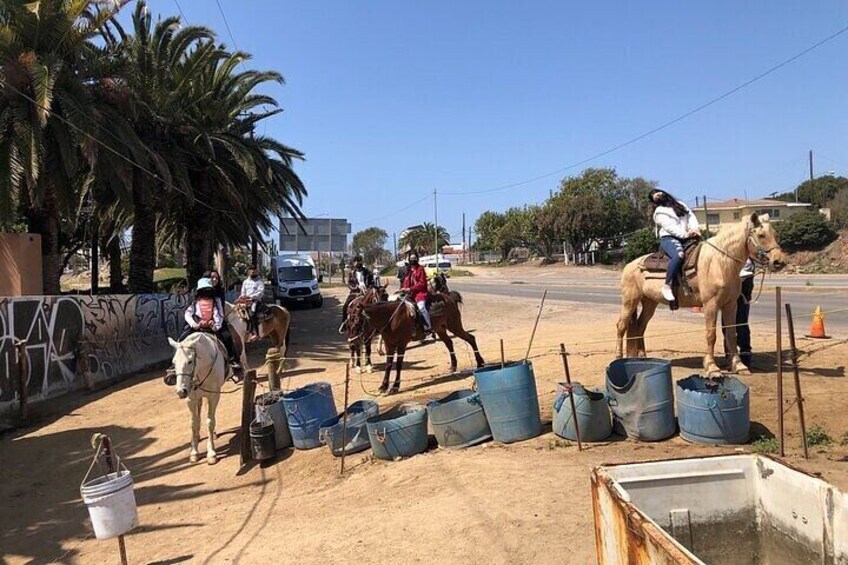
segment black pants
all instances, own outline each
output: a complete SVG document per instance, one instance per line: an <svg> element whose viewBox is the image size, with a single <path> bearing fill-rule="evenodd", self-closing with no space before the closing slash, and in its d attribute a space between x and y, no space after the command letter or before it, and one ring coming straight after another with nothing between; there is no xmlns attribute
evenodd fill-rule
<svg viewBox="0 0 848 565"><path fill-rule="evenodd" d="M735 323L736 325L737 343L740 354L750 354L752 350L751 343L751 336L749 324L750 302L752 298L754 283L754 277L749 277L743 280L741 293L737 300L737 310ZM726 331L726 329L723 329L724 345L725 353L729 355ZM731 324L722 317L722 326Z"/></svg>
<svg viewBox="0 0 848 565"><path fill-rule="evenodd" d="M225 322L219 331L215 333L224 345L227 351L230 361L234 361L238 362L240 358L239 354L236 349L235 344L228 326ZM180 343L190 335L201 330L197 330L189 326L187 324L178 340Z"/></svg>

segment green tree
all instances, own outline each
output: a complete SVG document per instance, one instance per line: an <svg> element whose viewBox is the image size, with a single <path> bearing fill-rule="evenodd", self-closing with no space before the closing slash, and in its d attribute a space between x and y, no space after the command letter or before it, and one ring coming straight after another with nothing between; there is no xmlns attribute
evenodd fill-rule
<svg viewBox="0 0 848 565"><path fill-rule="evenodd" d="M386 231L377 227L370 227L354 234L352 241L352 249L354 253L362 256L363 260L366 265L373 265L384 260L391 255L384 247L388 236Z"/></svg>
<svg viewBox="0 0 848 565"><path fill-rule="evenodd" d="M838 229L848 229L848 190L841 190L827 203L827 207L831 209L831 218L835 228Z"/></svg>
<svg viewBox="0 0 848 565"><path fill-rule="evenodd" d="M798 202L810 203L816 208L821 208L826 206L827 202L833 199L838 193L848 191L848 178L842 176L824 175L813 179L805 181L798 186L795 191L780 194L776 198L783 201L796 202L796 193Z"/></svg>
<svg viewBox="0 0 848 565"><path fill-rule="evenodd" d="M654 228L642 228L633 233L627 240L625 248L625 260L629 262L644 255L657 251L659 242Z"/></svg>
<svg viewBox="0 0 848 565"><path fill-rule="evenodd" d="M637 177L633 178L624 178L620 179L621 185L623 189L628 196L633 206L633 212L635 216L633 227L647 227L653 225L653 206L649 200L648 196L651 190L658 187L657 181L644 179L643 177Z"/></svg>
<svg viewBox="0 0 848 565"><path fill-rule="evenodd" d="M421 254L431 254L436 253L444 246L448 245L450 236L446 229L441 226L436 226L432 223L426 222L422 225L414 228L406 232L400 241L401 247L408 251L414 251ZM434 250L434 245L438 245L438 250Z"/></svg>
<svg viewBox="0 0 848 565"><path fill-rule="evenodd" d="M775 224L778 232L780 246L788 251L801 250L812 250L819 249L829 244L837 238L837 234L833 226L820 212L810 210L799 213Z"/></svg>
<svg viewBox="0 0 848 565"><path fill-rule="evenodd" d="M102 49L92 42L118 9L93 0L43 0L39 2L24 0L4 0L0 5L0 67L2 71L2 96L0 100L0 215L5 224L26 219L29 230L41 235L44 292L57 295L63 262L62 251L63 228L71 233L78 231L76 208L84 187L87 168L101 152L83 132L100 137L99 125L107 120L108 108L99 107L91 93L92 86L102 84L101 66L105 58Z"/></svg>
<svg viewBox="0 0 848 565"><path fill-rule="evenodd" d="M505 214L491 211L487 211L479 216L474 225L474 230L476 234L475 246L477 250L484 251L492 251L498 249L497 240L499 230L503 227L506 222L506 218Z"/></svg>
<svg viewBox="0 0 848 565"><path fill-rule="evenodd" d="M496 246L500 251L504 259L507 259L511 251L518 247L531 247L533 236L532 213L527 207L514 207L507 210L504 214L505 221L498 233L496 240Z"/></svg>

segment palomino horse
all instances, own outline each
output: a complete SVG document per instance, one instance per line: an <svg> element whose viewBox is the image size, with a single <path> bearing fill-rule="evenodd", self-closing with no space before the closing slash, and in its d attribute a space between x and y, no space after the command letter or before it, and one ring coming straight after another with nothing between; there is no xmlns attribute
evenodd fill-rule
<svg viewBox="0 0 848 565"><path fill-rule="evenodd" d="M415 304L407 300L400 300L392 302L381 302L365 306L361 305L351 310L348 325L349 340L370 339L379 332L386 347L386 365L384 377L379 392L393 394L399 392L403 359L409 342L424 339L423 328L418 324ZM449 331L472 346L478 367L483 367L484 361L478 350L476 339L463 328L459 306L463 299L457 292L455 297L445 294L436 294L431 297L433 305L442 307L440 312L436 307L431 310L432 328L446 346L450 355L450 372L457 371L457 361ZM396 379L389 391L389 380L395 357L397 365Z"/></svg>
<svg viewBox="0 0 848 565"><path fill-rule="evenodd" d="M741 290L740 270L749 257L762 267L780 269L784 264L785 256L776 241L776 236L767 216L753 214L734 225L723 228L717 235L702 243L697 263L697 279L694 287L695 295L678 295L679 306L684 307L702 305L706 323L707 354L704 358L704 368L711 377L720 374L714 355L717 316L720 311L726 323L733 324L736 314L738 297ZM622 293L622 307L617 326L617 358L623 356L622 340L627 336L627 357L646 357L644 338L645 330L658 305L667 302L660 293L664 280L646 278L641 257L627 264L621 277ZM738 355L735 327L729 327L726 336L729 351L733 352L731 372L747 374L747 369ZM641 302L642 309L637 318L637 308Z"/></svg>
<svg viewBox="0 0 848 565"><path fill-rule="evenodd" d="M289 334L291 318L291 314L286 308L276 305L269 305L268 308L270 315L264 321L259 323L259 334L258 339L262 339L269 336L272 342L272 347L278 348L285 356L289 343ZM237 316L244 324L246 329L250 316L250 301L237 300L234 306ZM242 336L248 341L245 328L245 334Z"/></svg>
<svg viewBox="0 0 848 565"><path fill-rule="evenodd" d="M203 399L207 399L207 464L214 464L218 461L214 446L216 420L215 415L220 396L220 392L227 375L226 353L218 340L210 333L198 332L191 335L181 342L169 338L169 343L175 350L173 361L176 372L176 393L180 399L186 399L191 418L191 439L190 462L198 462L198 448L200 429L200 417Z"/></svg>
<svg viewBox="0 0 848 565"><path fill-rule="evenodd" d="M371 355L373 335L369 336L360 336L360 338L349 341L351 365L358 374L363 370L362 363L362 350L364 345L365 355L365 365L364 370L368 373L372 373L373 369L371 359ZM379 302L384 302L388 300L388 296L385 285L380 287L370 288L363 294L353 300L348 306L348 315L356 305L360 307Z"/></svg>

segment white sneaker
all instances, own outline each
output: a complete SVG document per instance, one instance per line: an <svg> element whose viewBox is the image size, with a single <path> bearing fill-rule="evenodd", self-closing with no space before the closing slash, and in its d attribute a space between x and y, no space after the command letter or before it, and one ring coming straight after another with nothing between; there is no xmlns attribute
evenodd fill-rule
<svg viewBox="0 0 848 565"><path fill-rule="evenodd" d="M675 300L675 297L673 292L670 286L666 285L665 284L662 288L662 295L667 301L671 302Z"/></svg>

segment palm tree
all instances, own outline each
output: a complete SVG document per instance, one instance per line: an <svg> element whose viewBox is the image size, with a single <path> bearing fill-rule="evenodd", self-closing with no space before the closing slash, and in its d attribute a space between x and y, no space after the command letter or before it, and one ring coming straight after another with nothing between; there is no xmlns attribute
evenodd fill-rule
<svg viewBox="0 0 848 565"><path fill-rule="evenodd" d="M103 49L91 42L118 9L117 5L106 8L94 0L43 0L37 3L26 0L4 0L0 5L0 62L3 89L0 98L0 216L3 221L25 218L30 230L41 235L44 291L49 294L59 294L59 280L63 263L60 249L63 223L74 229L74 211L79 201L86 166L94 160L98 152L91 139L98 135L103 114L94 102L89 86L99 81L98 69L103 59Z"/></svg>
<svg viewBox="0 0 848 565"><path fill-rule="evenodd" d="M436 227L433 223L425 222L424 224L408 230L401 238L400 243L405 250L425 254L437 253L439 249L449 244L450 234L441 226ZM434 245L438 245L438 249L434 250Z"/></svg>

